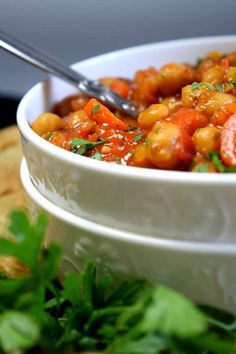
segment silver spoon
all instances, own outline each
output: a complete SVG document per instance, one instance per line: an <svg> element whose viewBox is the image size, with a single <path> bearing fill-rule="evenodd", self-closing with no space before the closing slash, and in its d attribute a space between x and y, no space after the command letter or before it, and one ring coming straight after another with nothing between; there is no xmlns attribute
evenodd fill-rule
<svg viewBox="0 0 236 354"><path fill-rule="evenodd" d="M63 65L53 58L24 42L0 30L0 47L38 68L48 73L52 74L61 78L76 86L80 91L91 97L95 97L108 106L119 110L126 113L131 116L137 118L138 113L134 104L109 90L108 88L96 81L91 80L67 66Z"/></svg>

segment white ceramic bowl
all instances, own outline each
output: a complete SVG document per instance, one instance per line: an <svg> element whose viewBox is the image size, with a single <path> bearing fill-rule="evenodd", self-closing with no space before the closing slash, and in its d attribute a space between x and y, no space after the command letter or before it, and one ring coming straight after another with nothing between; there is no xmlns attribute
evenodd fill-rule
<svg viewBox="0 0 236 354"><path fill-rule="evenodd" d="M64 250L62 267L63 271L68 270L80 270L87 260L93 260L103 270L109 269L112 273L125 277L135 277L145 279L152 283L162 282L180 291L199 303L216 306L236 313L236 245L228 244L221 245L217 244L180 241L172 241L124 232L97 224L75 216L54 205L39 193L33 185L30 179L26 164L23 160L21 167L21 179L26 192L29 198L29 209L35 218L42 209L49 215L49 224L47 235L49 241L57 241L62 245Z"/></svg>
<svg viewBox="0 0 236 354"><path fill-rule="evenodd" d="M17 121L21 133L24 153L32 180L37 189L48 199L64 209L84 218L109 226L125 230L165 238L198 241L227 242L236 242L236 219L235 215L236 205L236 174L204 174L184 172L163 171L122 166L94 160L74 154L59 148L42 139L31 130L30 125L39 114L50 109L53 103L74 92L74 88L54 78L50 82L40 83L35 86L25 95L20 104L17 115ZM236 35L173 41L141 46L115 52L96 57L76 64L74 68L91 78L111 76L131 77L136 70L153 65L159 67L165 63L172 61L183 62L195 62L197 58L213 50L218 50L225 52L236 50Z"/></svg>

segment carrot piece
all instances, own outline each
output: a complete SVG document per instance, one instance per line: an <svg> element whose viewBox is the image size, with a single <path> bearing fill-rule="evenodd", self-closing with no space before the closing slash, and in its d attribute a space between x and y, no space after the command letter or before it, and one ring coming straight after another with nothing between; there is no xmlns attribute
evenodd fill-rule
<svg viewBox="0 0 236 354"><path fill-rule="evenodd" d="M112 91L125 98L127 98L129 93L129 87L128 83L122 80L118 79L112 83L110 88Z"/></svg>
<svg viewBox="0 0 236 354"><path fill-rule="evenodd" d="M221 61L221 65L225 71L227 71L229 67L229 60L227 58L223 58Z"/></svg>
<svg viewBox="0 0 236 354"><path fill-rule="evenodd" d="M228 119L233 113L236 113L236 103L229 103L231 104L226 104L220 107L213 115L210 119L210 123L214 125L214 126L218 126L222 127Z"/></svg>
<svg viewBox="0 0 236 354"><path fill-rule="evenodd" d="M129 128L128 124L116 117L109 109L94 98L91 98L88 103L85 105L84 110L88 117L98 123L106 123L109 127L117 129L125 130Z"/></svg>
<svg viewBox="0 0 236 354"><path fill-rule="evenodd" d="M222 160L224 164L228 166L232 166L236 165L236 113L232 114L225 123L222 130L221 137L220 155Z"/></svg>
<svg viewBox="0 0 236 354"><path fill-rule="evenodd" d="M208 123L208 119L206 115L193 109L182 108L180 109L169 116L170 118L170 122L171 122L183 128L185 128L188 133L188 134L193 135L196 129L205 127Z"/></svg>

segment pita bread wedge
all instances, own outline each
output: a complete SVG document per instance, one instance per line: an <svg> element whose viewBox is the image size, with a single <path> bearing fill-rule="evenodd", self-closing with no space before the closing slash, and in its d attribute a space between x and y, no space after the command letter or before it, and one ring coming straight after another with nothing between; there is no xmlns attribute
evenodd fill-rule
<svg viewBox="0 0 236 354"><path fill-rule="evenodd" d="M23 188L20 181L19 174L19 170L20 162L22 158L22 153L19 133L16 126L11 126L4 129L0 130L0 235L5 234L6 232L6 227L8 223L8 217L10 210L22 207L26 207L26 203Z"/></svg>

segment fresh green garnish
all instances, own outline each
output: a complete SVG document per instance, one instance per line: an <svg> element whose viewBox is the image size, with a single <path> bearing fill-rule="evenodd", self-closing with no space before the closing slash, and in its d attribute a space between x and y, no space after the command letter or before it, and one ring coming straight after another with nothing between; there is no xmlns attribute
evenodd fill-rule
<svg viewBox="0 0 236 354"><path fill-rule="evenodd" d="M201 83L197 82L193 82L191 86L192 90L194 90L198 89L203 86L204 86L208 89L212 91L214 91L214 87L210 84L206 82L199 82Z"/></svg>
<svg viewBox="0 0 236 354"><path fill-rule="evenodd" d="M236 85L236 80L231 80L227 83L234 85Z"/></svg>
<svg viewBox="0 0 236 354"><path fill-rule="evenodd" d="M196 68L194 69L198 69L202 63L204 61L202 60L204 59L198 58L194 67Z"/></svg>
<svg viewBox="0 0 236 354"><path fill-rule="evenodd" d="M91 157L92 159L101 160L102 160L102 154L99 152L95 152Z"/></svg>
<svg viewBox="0 0 236 354"><path fill-rule="evenodd" d="M9 229L15 238L15 242L0 238L0 256L10 256L14 257L24 265L28 271L24 277L22 276L14 280L6 277L0 277L0 353L6 353L24 351L37 345L43 339L42 331L46 329L46 314L44 309L46 302L46 291L49 289L56 292L53 282L58 272L59 260L61 253L60 247L52 243L47 250L42 249L42 245L47 219L45 215L41 215L35 225L31 225L25 212L13 212L11 215L11 223Z"/></svg>
<svg viewBox="0 0 236 354"><path fill-rule="evenodd" d="M92 115L95 115L97 112L98 114L98 112L100 109L100 105L98 104L99 105L95 105L92 109Z"/></svg>
<svg viewBox="0 0 236 354"><path fill-rule="evenodd" d="M108 139L102 140L95 142L93 142L79 138L73 138L71 142L72 152L82 155L86 153L89 150L96 147L109 141Z"/></svg>
<svg viewBox="0 0 236 354"><path fill-rule="evenodd" d="M201 83L197 82L193 82L191 85L191 89L194 90L199 89L201 85Z"/></svg>
<svg viewBox="0 0 236 354"><path fill-rule="evenodd" d="M225 172L225 167L221 161L219 157L219 156L218 152L214 151L210 153L210 159L216 168L219 172Z"/></svg>
<svg viewBox="0 0 236 354"><path fill-rule="evenodd" d="M199 165L197 169L197 172L203 173L208 172L208 163L203 163Z"/></svg>
<svg viewBox="0 0 236 354"><path fill-rule="evenodd" d="M53 135L52 133L48 134L44 137L45 140L49 140Z"/></svg>
<svg viewBox="0 0 236 354"><path fill-rule="evenodd" d="M235 173L236 171L236 166L227 166L223 164L221 160L217 151L214 151L210 153L210 159L218 171L223 173Z"/></svg>
<svg viewBox="0 0 236 354"><path fill-rule="evenodd" d="M217 84L216 87L217 91L223 92L223 85L219 84Z"/></svg>
<svg viewBox="0 0 236 354"><path fill-rule="evenodd" d="M231 173L235 173L236 171L236 166L225 166L225 172Z"/></svg>
<svg viewBox="0 0 236 354"><path fill-rule="evenodd" d="M0 238L0 256L9 256L14 257L26 267L27 272L14 280L0 273L0 354L25 353L29 354L38 353L95 352L117 354L230 354L236 353L236 320L234 316L210 307L200 308L184 296L163 285L157 285L152 287L142 280L116 280L110 275L108 270L102 272L96 268L93 262L88 262L86 267L79 273L67 273L62 284L58 282L57 277L59 268L61 251L57 245L51 243L46 250L42 246L43 238L47 222L45 215L40 215L35 225L30 224L27 216L23 211L12 212L10 230L15 237L15 242Z"/></svg>
<svg viewBox="0 0 236 354"><path fill-rule="evenodd" d="M206 82L204 82L203 85L207 87L209 90L214 91L214 87L210 84Z"/></svg>
<svg viewBox="0 0 236 354"><path fill-rule="evenodd" d="M136 142L140 141L143 137L144 135L144 133L142 133L134 137L133 141Z"/></svg>

